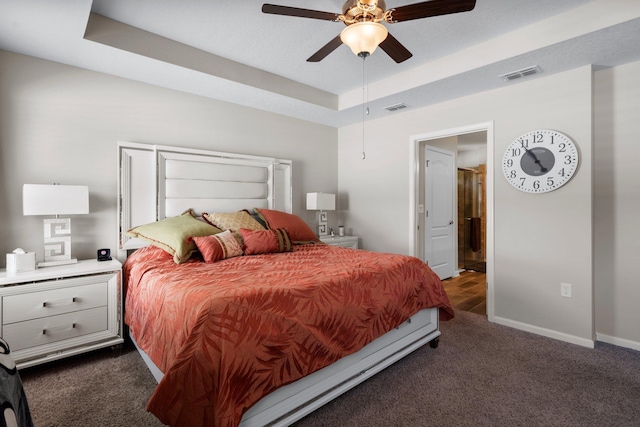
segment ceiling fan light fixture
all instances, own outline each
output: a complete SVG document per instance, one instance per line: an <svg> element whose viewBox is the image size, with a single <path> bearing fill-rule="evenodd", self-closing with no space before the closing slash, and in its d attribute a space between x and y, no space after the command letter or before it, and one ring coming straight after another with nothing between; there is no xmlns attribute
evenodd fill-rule
<svg viewBox="0 0 640 427"><path fill-rule="evenodd" d="M340 37L341 41L349 47L356 56L363 52L370 54L372 54L381 42L382 42L387 38L388 32L385 26L379 23L373 22L358 22L348 26L341 32Z"/></svg>

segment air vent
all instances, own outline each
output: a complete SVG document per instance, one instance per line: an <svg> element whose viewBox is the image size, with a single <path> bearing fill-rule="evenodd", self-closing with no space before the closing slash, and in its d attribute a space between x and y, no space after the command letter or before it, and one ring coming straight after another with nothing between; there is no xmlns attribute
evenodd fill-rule
<svg viewBox="0 0 640 427"><path fill-rule="evenodd" d="M398 103L382 108L389 111L394 111L405 108L408 106L402 103Z"/></svg>
<svg viewBox="0 0 640 427"><path fill-rule="evenodd" d="M501 75L499 76L505 81L509 81L539 73L542 71L539 66L535 65L530 67L525 68L512 72Z"/></svg>

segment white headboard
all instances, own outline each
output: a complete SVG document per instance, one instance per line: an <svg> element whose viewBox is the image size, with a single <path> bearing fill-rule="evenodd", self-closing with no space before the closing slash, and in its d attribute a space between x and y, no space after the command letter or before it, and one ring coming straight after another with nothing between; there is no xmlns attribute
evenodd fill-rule
<svg viewBox="0 0 640 427"><path fill-rule="evenodd" d="M292 162L288 160L238 154L127 142L118 142L119 175L118 184L119 193L118 208L119 215L118 248L122 250L135 249L147 244L124 234L132 227L179 215L191 207L198 214L205 212L228 212L257 207L292 212Z"/></svg>

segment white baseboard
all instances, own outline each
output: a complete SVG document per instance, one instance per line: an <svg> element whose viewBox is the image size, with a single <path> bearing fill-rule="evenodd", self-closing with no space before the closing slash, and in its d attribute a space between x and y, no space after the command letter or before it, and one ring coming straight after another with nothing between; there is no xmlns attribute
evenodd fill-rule
<svg viewBox="0 0 640 427"><path fill-rule="evenodd" d="M637 342L600 333L596 333L596 340L599 341L610 344L635 350L640 351L640 342Z"/></svg>
<svg viewBox="0 0 640 427"><path fill-rule="evenodd" d="M595 341L572 335L524 323L508 319L495 316L492 320L496 323L516 329L555 339L590 348L595 348Z"/></svg>

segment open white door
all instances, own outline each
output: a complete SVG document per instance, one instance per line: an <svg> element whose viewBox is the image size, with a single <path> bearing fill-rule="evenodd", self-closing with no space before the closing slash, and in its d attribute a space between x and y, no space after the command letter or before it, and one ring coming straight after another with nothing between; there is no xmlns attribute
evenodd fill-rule
<svg viewBox="0 0 640 427"><path fill-rule="evenodd" d="M436 274L442 279L451 278L455 272L454 242L454 221L456 217L453 200L454 194L454 155L450 152L425 145L425 198L425 219L424 236L425 260Z"/></svg>

